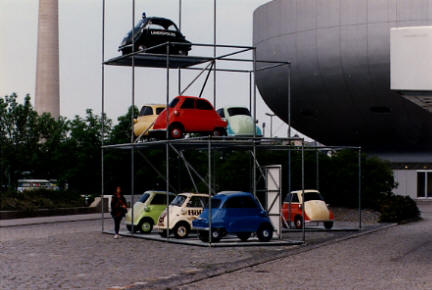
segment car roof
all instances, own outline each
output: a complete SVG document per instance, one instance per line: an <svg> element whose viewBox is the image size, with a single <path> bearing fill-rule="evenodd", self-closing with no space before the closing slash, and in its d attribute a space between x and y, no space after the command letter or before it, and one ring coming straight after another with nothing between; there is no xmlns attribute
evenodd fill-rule
<svg viewBox="0 0 432 290"><path fill-rule="evenodd" d="M201 98L196 96L188 96L180 95L182 96L178 96L174 98L187 98L198 99L202 99L208 101L206 98L202 98L201 96Z"/></svg>
<svg viewBox="0 0 432 290"><path fill-rule="evenodd" d="M143 194L148 193L164 194L166 195L167 193L166 191L150 190L145 191ZM170 192L168 192L169 195L175 195L174 193Z"/></svg>
<svg viewBox="0 0 432 290"><path fill-rule="evenodd" d="M170 23L174 23L173 21L167 18L159 17L151 16L153 17L146 17L146 19L151 20L157 20L155 21Z"/></svg>
<svg viewBox="0 0 432 290"><path fill-rule="evenodd" d="M248 192L236 191L224 191L217 193L214 197L218 198L223 199L235 196L253 196L252 194Z"/></svg>
<svg viewBox="0 0 432 290"><path fill-rule="evenodd" d="M166 104L145 104L143 105L142 106L142 107L147 106L154 107L152 108L157 107L166 107Z"/></svg>
<svg viewBox="0 0 432 290"><path fill-rule="evenodd" d="M201 196L206 197L210 196L208 194L200 193L194 193L187 192L183 193L179 193L178 195L193 196Z"/></svg>
<svg viewBox="0 0 432 290"><path fill-rule="evenodd" d="M307 193L312 192L316 192L320 193L318 192L320 191L312 189L308 189L306 190L305 188L304 192ZM296 191L291 191L292 194L302 193L302 190L298 190Z"/></svg>

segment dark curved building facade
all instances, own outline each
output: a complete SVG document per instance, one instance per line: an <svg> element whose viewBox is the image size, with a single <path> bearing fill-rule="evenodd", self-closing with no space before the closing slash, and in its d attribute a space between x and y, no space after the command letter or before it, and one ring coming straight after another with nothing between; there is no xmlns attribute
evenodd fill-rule
<svg viewBox="0 0 432 290"><path fill-rule="evenodd" d="M360 145L368 151L432 151L432 114L390 90L390 28L394 27L432 25L432 0L278 0L274 0L257 8L254 13L253 26L253 43L257 48L257 59L287 61L292 64L291 90L292 94L292 127L326 145ZM283 120L288 121L287 86L287 67L257 72L257 83L259 91L270 108ZM258 63L258 67L266 65Z"/></svg>

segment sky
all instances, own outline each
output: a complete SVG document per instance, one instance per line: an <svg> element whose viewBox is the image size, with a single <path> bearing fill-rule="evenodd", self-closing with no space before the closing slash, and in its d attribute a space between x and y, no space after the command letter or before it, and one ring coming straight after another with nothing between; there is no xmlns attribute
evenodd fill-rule
<svg viewBox="0 0 432 290"><path fill-rule="evenodd" d="M84 116L87 108L93 109L99 115L101 111L102 73L102 0L59 0L60 109L60 114L71 120L75 115ZM4 96L16 92L21 102L26 94L30 94L34 103L36 61L38 6L38 0L0 0L0 95ZM270 0L217 0L217 44L252 46L252 14L255 9ZM213 44L213 0L182 0L182 25L181 30L188 40L194 43ZM115 123L118 116L124 115L132 102L132 69L127 67L105 66L105 112ZM122 39L132 26L132 0L106 0L105 27L105 60L120 55L117 49ZM135 68L135 104L138 108L147 103L166 103L166 70L150 68ZM218 72L216 77L217 107L231 105L249 107L249 74ZM135 21L139 20L143 11L149 16L166 17L179 24L179 0L135 0ZM270 118L264 113L272 113L262 99L257 89L257 117L260 126L266 122L266 136L270 135ZM287 137L287 125L278 118L273 117L273 136ZM178 94L178 74L176 70L170 70L170 100ZM183 88L197 75L198 71L182 71L181 84ZM198 95L204 80L202 76L184 95ZM213 103L213 80L211 76L203 95ZM204 49L193 48L189 55L212 56L212 48ZM235 63L237 64L221 64L219 67L251 69L251 65ZM237 57L252 59L250 54L244 54ZM218 55L227 51L223 49L218 49Z"/></svg>

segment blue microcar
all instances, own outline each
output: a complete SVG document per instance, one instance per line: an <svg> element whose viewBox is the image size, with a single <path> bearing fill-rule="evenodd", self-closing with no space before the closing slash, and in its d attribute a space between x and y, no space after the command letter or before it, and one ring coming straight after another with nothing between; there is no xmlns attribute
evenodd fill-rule
<svg viewBox="0 0 432 290"><path fill-rule="evenodd" d="M262 242L266 242L271 240L273 233L273 227L268 216L266 211L262 207L258 200L250 193L244 192L221 192L211 198L211 212L212 216L211 227L211 238L209 236L209 209L207 204L202 213L197 219L193 221L193 228L198 231L199 237L201 241L208 242L210 238L212 242L218 242L221 238L227 234L236 234L242 241L246 241L250 237L252 233L256 233L258 239Z"/></svg>

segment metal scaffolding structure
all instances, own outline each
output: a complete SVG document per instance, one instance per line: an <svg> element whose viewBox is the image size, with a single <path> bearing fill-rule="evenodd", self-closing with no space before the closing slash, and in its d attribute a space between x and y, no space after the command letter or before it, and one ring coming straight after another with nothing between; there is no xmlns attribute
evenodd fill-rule
<svg viewBox="0 0 432 290"><path fill-rule="evenodd" d="M170 152L175 153L184 164L195 190L198 190L193 176L208 185L208 193L210 197L216 193L214 188L215 178L212 168L214 164L212 157L213 152L220 150L236 150L249 152L253 160L252 169L252 194L257 197L257 170L262 176L262 169L257 160L257 150L286 150L288 154L288 192L291 192L291 151L302 151L302 190L304 196L304 150L316 150L318 159L318 151L332 149L328 147L318 148L305 148L305 142L303 138L291 138L291 81L291 63L280 61L256 60L256 48L251 46L221 45L216 44L216 0L214 0L214 44L192 43L192 47L204 47L213 48L213 56L196 56L172 55L170 49L170 45L182 45L182 43L168 42L136 51L133 37L132 52L126 55L120 56L105 60L105 0L103 0L102 33L102 84L101 101L102 105L101 152L102 165L101 172L101 196L105 196L104 177L104 150L130 150L131 195L132 221L134 220L134 214L133 210L135 186L135 154L141 156L149 166L153 168L157 174L165 180L167 193L166 204L168 209L168 192L174 187L170 182ZM169 123L170 83L170 70L178 70L178 91L181 96L200 76L207 75L201 92L202 93L211 72L213 72L213 104L216 109L216 72L239 73L249 74L249 108L255 125L256 123L256 109L257 88L255 74L260 71L273 69L284 65L288 68L287 81L288 89L287 93L288 105L288 138L264 138L256 136L256 131L252 137L223 137L207 136L182 139L170 139L168 129ZM167 128L164 140L151 140L144 142L140 142L139 138L135 139L132 125L130 143L110 145L104 144L105 100L105 67L106 66L123 66L130 67L132 72L131 85L131 107L135 107L135 71L136 67L166 69L166 92ZM207 151L208 163L208 178L203 177L185 157L183 152L187 150L194 150ZM165 151L165 174L158 170L146 157L141 151L150 149L160 149ZM198 71L197 76L183 89L181 85L181 74L182 70ZM216 64L221 62L238 63L246 62L252 64L252 69L224 68ZM359 230L361 227L360 148L349 148L359 150ZM171 242L188 243L184 241L171 241L169 233L169 210L167 210L167 231L166 240ZM135 26L135 0L132 0L132 30ZM153 54L152 50L166 46L166 54ZM216 246L211 241L211 217L209 219L209 246ZM218 55L217 48L233 50L231 52ZM252 54L252 58L235 58L244 53ZM303 223L303 234L302 241L290 241L294 243L305 242L305 228ZM181 9L182 1L179 0L179 23L181 28ZM104 213L102 209L101 220L102 232L104 232ZM209 198L208 208L210 217L212 216L211 198ZM317 161L317 189L319 186L319 166ZM132 109L131 125L135 117ZM266 65L258 69L257 63ZM282 192L278 202L282 203ZM132 222L132 235L134 235L134 226ZM294 145L295 141L302 145ZM302 208L304 221L304 205ZM227 244L217 243L221 245Z"/></svg>

